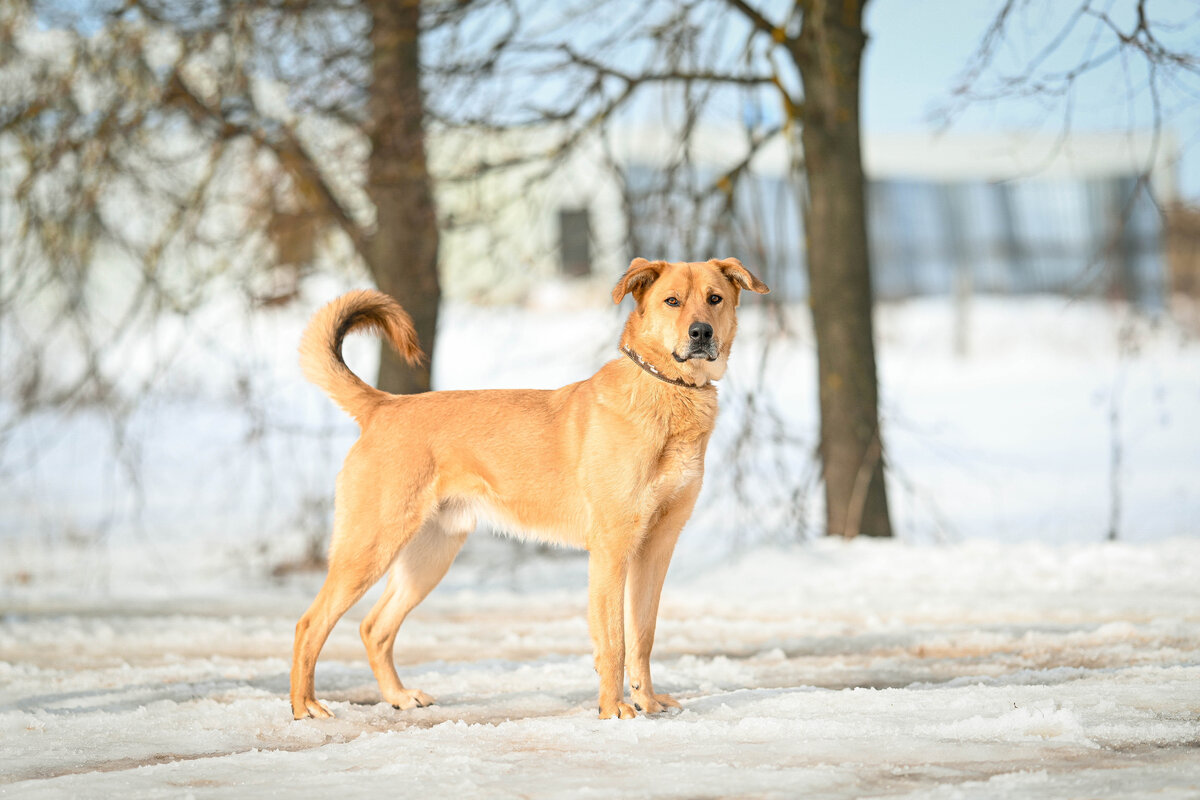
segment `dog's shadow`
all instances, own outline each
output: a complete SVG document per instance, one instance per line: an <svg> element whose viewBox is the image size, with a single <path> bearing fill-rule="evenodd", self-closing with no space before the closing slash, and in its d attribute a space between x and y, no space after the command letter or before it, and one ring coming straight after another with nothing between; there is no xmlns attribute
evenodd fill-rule
<svg viewBox="0 0 1200 800"><path fill-rule="evenodd" d="M540 691L523 691L501 692L484 696L446 694L439 696L432 706L407 709L398 709L381 700L375 685L364 685L345 690L326 692L322 697L332 704L331 710L337 715L336 704L345 703L358 712L367 712L391 721L396 728L431 728L444 723L495 725L519 720L592 715L596 714L594 693L584 691L551 695Z"/></svg>

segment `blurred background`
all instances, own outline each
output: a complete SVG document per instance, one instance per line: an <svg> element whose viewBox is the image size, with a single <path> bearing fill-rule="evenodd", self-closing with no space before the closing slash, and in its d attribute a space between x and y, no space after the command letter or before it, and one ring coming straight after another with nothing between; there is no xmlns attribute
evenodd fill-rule
<svg viewBox="0 0 1200 800"><path fill-rule="evenodd" d="M257 579L321 568L330 527L334 477L358 428L299 373L295 344L309 315L345 289L377 285L412 312L431 366L409 371L371 339L347 341L350 366L388 390L562 386L613 358L624 313L608 293L633 256L679 260L737 256L774 291L742 300L740 332L700 504L678 554L686 571L756 546L862 534L930 543L976 538L1043 542L1144 541L1196 535L1200 490L1200 12L1190 0L876 0L860 5L723 0L604 2L304 0L7 0L0 8L0 587L176 588L206 570ZM472 539L463 555L519 564L534 548Z"/></svg>

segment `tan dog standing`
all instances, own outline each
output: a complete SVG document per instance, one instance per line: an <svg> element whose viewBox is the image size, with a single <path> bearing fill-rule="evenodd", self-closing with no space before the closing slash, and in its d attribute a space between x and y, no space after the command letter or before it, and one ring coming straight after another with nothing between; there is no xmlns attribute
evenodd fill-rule
<svg viewBox="0 0 1200 800"><path fill-rule="evenodd" d="M652 714L679 703L653 690L649 665L661 588L678 535L691 513L701 485L705 452L717 413L717 391L711 382L723 376L735 334L740 290L770 291L736 259L673 263L635 259L612 292L615 303L631 292L638 303L621 334L621 355L588 379L556 390L441 391L403 397L375 390L353 374L341 358L344 335L363 328L378 331L412 363L422 357L408 316L390 297L375 291L350 292L316 312L299 346L304 374L358 421L363 433L350 450L337 481L334 526L327 577L315 601L297 623L291 679L291 703L295 718L331 716L314 695L314 664L335 622L386 572L390 572L385 591L360 625L361 636L384 700L399 708L429 705L433 698L401 684L393 664L393 647L400 624L443 577L479 516L521 535L589 550L589 624L600 685L599 717L633 718L636 708ZM624 702L624 672L628 668L633 707Z"/></svg>

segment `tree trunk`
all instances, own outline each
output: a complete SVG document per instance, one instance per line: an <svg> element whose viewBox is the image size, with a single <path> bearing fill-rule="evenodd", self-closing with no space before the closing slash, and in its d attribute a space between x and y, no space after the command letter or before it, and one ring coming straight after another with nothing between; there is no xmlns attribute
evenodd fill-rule
<svg viewBox="0 0 1200 800"><path fill-rule="evenodd" d="M863 0L809 0L804 7L801 31L792 50L803 82L802 137L809 199L805 224L810 294L817 348L820 416L820 449L825 487L827 534L889 536L892 532L885 489L877 401L877 379L872 316L872 292L867 241L865 183L861 157L859 96L861 59L866 38L862 26Z"/></svg>
<svg viewBox="0 0 1200 800"><path fill-rule="evenodd" d="M430 390L430 365L434 350L441 289L437 273L438 243L437 217L427 165L424 138L424 105L420 82L419 35L420 0L368 0L372 20L372 78L368 103L371 149L368 166L368 192L377 209L376 227L366 246L366 261L379 289L395 297L413 319L418 338L429 360L418 368L408 367L386 344L382 345L378 387L393 393L412 393Z"/></svg>

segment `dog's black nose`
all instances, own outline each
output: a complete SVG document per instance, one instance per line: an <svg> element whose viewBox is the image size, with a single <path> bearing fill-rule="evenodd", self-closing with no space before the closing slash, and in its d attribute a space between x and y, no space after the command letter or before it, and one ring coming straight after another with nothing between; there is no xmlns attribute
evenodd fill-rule
<svg viewBox="0 0 1200 800"><path fill-rule="evenodd" d="M713 338L713 329L710 324L701 322L693 322L689 329L689 335L692 340L697 343L707 343Z"/></svg>

